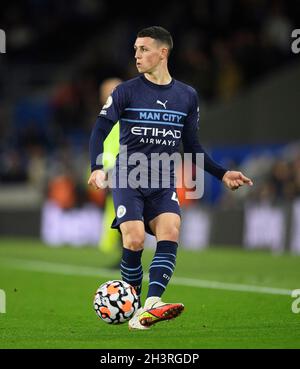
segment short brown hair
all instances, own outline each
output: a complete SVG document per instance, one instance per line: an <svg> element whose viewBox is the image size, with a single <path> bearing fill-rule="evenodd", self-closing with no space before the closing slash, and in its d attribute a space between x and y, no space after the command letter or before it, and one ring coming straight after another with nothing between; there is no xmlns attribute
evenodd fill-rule
<svg viewBox="0 0 300 369"><path fill-rule="evenodd" d="M169 50L169 55L173 48L173 40L171 35L169 31L160 26L150 26L152 27L145 28L138 32L137 37L149 37L151 38L167 45Z"/></svg>

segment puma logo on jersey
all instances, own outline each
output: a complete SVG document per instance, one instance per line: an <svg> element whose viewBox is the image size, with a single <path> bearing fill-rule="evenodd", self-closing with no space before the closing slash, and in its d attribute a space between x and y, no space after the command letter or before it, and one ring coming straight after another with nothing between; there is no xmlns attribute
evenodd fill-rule
<svg viewBox="0 0 300 369"><path fill-rule="evenodd" d="M166 110L166 104L168 101L167 99L164 103L159 100L157 100L156 103L162 105Z"/></svg>

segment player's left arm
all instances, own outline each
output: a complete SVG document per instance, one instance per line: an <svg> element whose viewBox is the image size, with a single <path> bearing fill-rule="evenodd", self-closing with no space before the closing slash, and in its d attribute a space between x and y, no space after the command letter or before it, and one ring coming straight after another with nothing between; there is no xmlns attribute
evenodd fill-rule
<svg viewBox="0 0 300 369"><path fill-rule="evenodd" d="M232 190L235 190L244 185L248 185L252 186L253 184L252 180L244 175L242 172L236 171L227 171L224 175L222 179L222 181L225 185L227 187Z"/></svg>
<svg viewBox="0 0 300 369"><path fill-rule="evenodd" d="M225 186L231 190L235 190L242 186L246 184L252 186L253 184L252 180L246 177L242 172L236 171L231 171L223 167L217 163L209 156L200 143L198 138L199 124L199 110L198 97L195 90L192 99L191 108L190 113L187 118L184 126L182 138L184 149L184 151L192 153L192 160L195 165L196 163L196 155L199 153L204 155L204 170L206 171L223 182Z"/></svg>

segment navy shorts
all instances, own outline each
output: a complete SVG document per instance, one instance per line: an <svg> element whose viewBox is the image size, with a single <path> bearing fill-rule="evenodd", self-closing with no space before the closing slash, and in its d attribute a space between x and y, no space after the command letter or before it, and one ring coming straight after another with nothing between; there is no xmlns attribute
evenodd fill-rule
<svg viewBox="0 0 300 369"><path fill-rule="evenodd" d="M150 221L160 214L168 212L175 213L181 216L179 203L177 197L176 188L149 189L139 188L136 189L128 187L129 188L113 188L112 192L116 216L112 224L111 228L118 229L121 223L132 220L139 220L144 221L145 229L149 234L154 235L149 226Z"/></svg>

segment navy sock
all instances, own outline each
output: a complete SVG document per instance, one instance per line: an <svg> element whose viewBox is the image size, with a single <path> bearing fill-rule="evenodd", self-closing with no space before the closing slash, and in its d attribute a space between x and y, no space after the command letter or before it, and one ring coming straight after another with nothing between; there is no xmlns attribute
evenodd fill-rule
<svg viewBox="0 0 300 369"><path fill-rule="evenodd" d="M143 271L141 262L141 258L143 250L135 251L128 249L123 247L122 260L120 266L121 273L123 281L127 282L129 284L134 287L136 291L139 298L139 306L141 306L140 299L142 287Z"/></svg>
<svg viewBox="0 0 300 369"><path fill-rule="evenodd" d="M177 242L171 241L158 241L156 251L149 269L149 286L147 298L149 297L156 296L161 297L161 296L165 290L168 283L172 275L175 268L176 260L177 249L178 245Z"/></svg>

